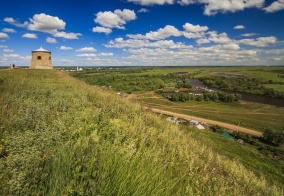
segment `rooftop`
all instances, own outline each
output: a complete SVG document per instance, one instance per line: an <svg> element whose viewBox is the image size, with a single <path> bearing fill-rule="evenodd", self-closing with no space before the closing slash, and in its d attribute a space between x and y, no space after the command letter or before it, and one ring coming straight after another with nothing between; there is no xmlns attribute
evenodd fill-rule
<svg viewBox="0 0 284 196"><path fill-rule="evenodd" d="M50 52L46 50L41 47L38 49L33 51L35 51L48 52Z"/></svg>

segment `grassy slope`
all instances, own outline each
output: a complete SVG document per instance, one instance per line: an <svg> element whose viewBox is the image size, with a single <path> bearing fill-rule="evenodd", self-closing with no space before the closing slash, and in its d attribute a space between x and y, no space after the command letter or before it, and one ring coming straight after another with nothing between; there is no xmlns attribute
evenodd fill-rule
<svg viewBox="0 0 284 196"><path fill-rule="evenodd" d="M283 187L277 187L270 184L261 176L257 176L243 166L237 161L233 161L216 153L209 147L179 130L177 126L167 124L159 118L152 114L145 113L139 105L133 104L119 98L113 93L105 92L87 85L64 74L53 70L5 70L0 72L0 77L5 81L0 86L0 104L1 152L5 157L0 158L0 195L116 195L231 195L283 195Z"/></svg>
<svg viewBox="0 0 284 196"><path fill-rule="evenodd" d="M272 181L275 181L282 185L283 181L283 175L284 165L275 160L270 158L265 155L260 153L257 149L258 147L250 145L246 143L240 144L235 140L231 140L226 138L221 135L214 133L206 131L201 131L193 129L191 132L193 137L203 142L207 145L211 147L219 153L228 157L233 160L237 160L240 162L252 171L259 175L264 175Z"/></svg>

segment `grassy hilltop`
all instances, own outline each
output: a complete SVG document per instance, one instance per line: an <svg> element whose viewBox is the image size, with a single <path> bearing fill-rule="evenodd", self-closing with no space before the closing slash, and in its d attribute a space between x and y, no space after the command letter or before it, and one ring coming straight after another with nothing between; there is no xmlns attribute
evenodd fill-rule
<svg viewBox="0 0 284 196"><path fill-rule="evenodd" d="M53 70L1 70L0 75L0 190L0 195L164 195L283 195L283 185L274 185L266 180L264 176L257 175L247 169L240 163L219 154L205 144L194 138L188 133L181 131L179 127L164 122L156 115L144 112L141 106L122 99L114 93L95 88L69 76L61 72Z"/></svg>

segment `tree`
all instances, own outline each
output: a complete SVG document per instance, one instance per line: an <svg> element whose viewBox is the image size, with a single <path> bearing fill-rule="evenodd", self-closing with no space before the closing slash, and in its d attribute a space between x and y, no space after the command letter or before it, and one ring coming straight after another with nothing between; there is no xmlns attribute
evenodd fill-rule
<svg viewBox="0 0 284 196"><path fill-rule="evenodd" d="M203 99L203 94L196 96L195 97L196 101L202 101Z"/></svg>
<svg viewBox="0 0 284 196"><path fill-rule="evenodd" d="M266 129L265 129L263 133L263 137L267 142L277 144L275 145L280 145L284 143L284 133L279 131L275 131L274 129L268 128Z"/></svg>
<svg viewBox="0 0 284 196"><path fill-rule="evenodd" d="M189 100L189 98L188 94L184 93L178 93L179 95L179 101L185 102Z"/></svg>
<svg viewBox="0 0 284 196"><path fill-rule="evenodd" d="M184 84L184 88L188 88L189 89L193 88L192 85L187 82L185 83Z"/></svg>
<svg viewBox="0 0 284 196"><path fill-rule="evenodd" d="M275 130L270 128L266 128L268 129L265 129L263 133L263 137L267 142L272 143L273 143L273 142L275 135Z"/></svg>
<svg viewBox="0 0 284 196"><path fill-rule="evenodd" d="M175 102L178 101L179 101L179 97L175 92L173 95L172 93L171 100Z"/></svg>

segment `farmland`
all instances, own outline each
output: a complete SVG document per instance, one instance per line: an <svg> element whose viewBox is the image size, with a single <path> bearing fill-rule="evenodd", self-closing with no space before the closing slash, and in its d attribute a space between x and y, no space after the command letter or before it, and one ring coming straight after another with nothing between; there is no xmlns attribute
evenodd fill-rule
<svg viewBox="0 0 284 196"><path fill-rule="evenodd" d="M200 101L172 102L154 92L159 89L173 89L178 87L177 81L182 81L188 78L198 78L213 77L218 73L226 73L233 76L241 76L254 81L262 82L261 86L267 86L266 90L276 92L282 96L284 93L282 90L284 85L284 78L280 77L284 71L284 67L192 67L181 67L177 68L132 68L96 69L88 70L81 72L72 73L72 75L79 78L92 85L109 87L118 92L131 93L130 97L139 102L143 103L144 105L181 113L198 116L215 120L236 124L240 123L245 127L252 128L262 132L265 128L270 127L279 130L284 130L283 122L284 118L284 108L271 105L244 101L228 103L209 101L204 100ZM251 83L244 83L245 92L254 92L259 91L259 83L253 89Z"/></svg>

